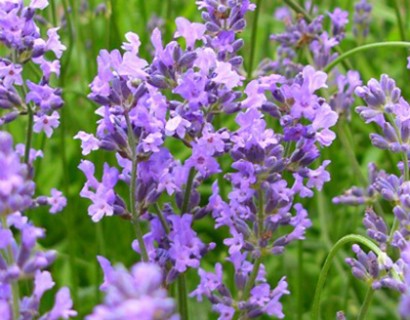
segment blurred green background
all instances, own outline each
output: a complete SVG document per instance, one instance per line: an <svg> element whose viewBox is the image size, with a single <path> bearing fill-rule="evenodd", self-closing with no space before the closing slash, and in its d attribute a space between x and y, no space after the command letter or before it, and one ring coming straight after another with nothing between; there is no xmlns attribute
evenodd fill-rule
<svg viewBox="0 0 410 320"><path fill-rule="evenodd" d="M130 247L134 234L129 222L116 218L105 218L98 224L93 223L86 213L89 201L78 197L84 182L84 176L77 168L81 158L80 143L72 137L80 130L94 134L96 126L95 105L87 99L88 85L96 74L96 60L99 50L119 48L127 31L139 33L142 42L141 55L148 59L151 51L149 25L155 18L163 20L164 41L172 40L175 17L183 16L193 21L202 21L194 0L117 0L105 1L55 0L55 17L51 6L43 12L50 23L55 19L64 23L59 33L68 49L63 57L63 69L60 84L64 89L65 106L62 110L62 124L56 131L51 139L45 139L43 134L35 134L33 147L44 150L45 158L36 162L37 194L49 194L51 188L55 187L63 191L68 199L68 205L62 213L52 216L43 208L31 210L28 214L35 224L47 229L47 237L40 242L43 247L58 250L59 256L51 270L58 286L66 285L70 287L81 320L102 298L98 288L102 280L102 274L96 260L96 255L104 255L115 263L122 263L129 266L137 261L138 256ZM303 319L308 318L319 271L330 248L339 238L349 233L364 233L361 221L364 214L364 207L349 208L332 205L331 199L353 184L360 185L360 180L353 169L354 164L338 138L331 148L323 150L323 157L333 160L329 168L333 180L325 186L323 193L304 204L308 210L313 221L313 226L308 232L306 241L299 245L303 246L303 265L298 264L298 243L288 247L283 256L272 256L265 264L273 286L283 275L287 276L292 294L283 298L286 319L299 319L296 312L297 304L301 305ZM347 246L344 251L338 255L337 262L330 272L322 299L322 315L324 319L334 319L336 311L345 310L348 316L356 316L365 295L366 286L352 277L343 259L352 253ZM364 82L383 73L387 73L396 79L405 96L410 98L408 85L410 74L406 68L408 52L403 49L378 49L356 55L348 60L360 72ZM397 172L395 165L397 159L384 152L371 147L368 136L376 128L364 124L354 113L347 138L352 145L363 175L367 175L367 162L372 161L392 172ZM256 39L256 64L263 58L275 58L276 45L269 41L269 35L283 31L283 23L274 19L273 13L277 7L284 5L282 1L262 0ZM384 41L401 40L393 1L371 1L373 8L370 36L366 39L366 43ZM397 319L397 294L384 290L376 293L368 319ZM223 230L214 230L212 220L206 219L196 225L196 230L204 241L221 243L225 234ZM348 19L352 20L354 0L339 1L316 1L322 15L338 6L350 12ZM212 319L209 302L199 303L190 298L191 319ZM202 267L212 270L215 263L226 258L225 248L221 245L204 259ZM14 134L16 142L24 142L26 124L25 119L20 119L5 128ZM87 157L95 162L99 175L104 161L114 163L113 155L106 152L99 151ZM242 54L246 64L249 57L251 28L254 12L248 15L248 27L243 34L245 45ZM350 22L346 37L340 47L346 51L358 45L352 34ZM409 2L398 1L401 14L408 30L410 18ZM188 273L189 290L193 289L198 280L195 270ZM171 146L173 153L182 159L187 156L179 145ZM44 300L44 310L51 305L53 296L49 293ZM391 209L383 202L383 207L391 218ZM64 16L64 5L71 11L68 18ZM207 199L209 188L204 187L203 200ZM226 278L228 284L233 280Z"/></svg>

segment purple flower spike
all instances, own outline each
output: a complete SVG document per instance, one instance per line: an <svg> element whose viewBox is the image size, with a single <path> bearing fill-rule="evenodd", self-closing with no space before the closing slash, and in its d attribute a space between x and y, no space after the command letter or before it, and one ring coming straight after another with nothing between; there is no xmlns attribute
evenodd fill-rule
<svg viewBox="0 0 410 320"><path fill-rule="evenodd" d="M176 320L179 318L175 313L175 304L173 300L167 297L166 291L161 286L163 277L161 270L157 265L150 263L139 263L134 265L129 273L123 266L112 267L107 259L99 256L99 260L105 275L105 282L101 289L105 292L104 304L96 306L92 314L86 317L87 320L106 320L116 318L149 320L154 318Z"/></svg>

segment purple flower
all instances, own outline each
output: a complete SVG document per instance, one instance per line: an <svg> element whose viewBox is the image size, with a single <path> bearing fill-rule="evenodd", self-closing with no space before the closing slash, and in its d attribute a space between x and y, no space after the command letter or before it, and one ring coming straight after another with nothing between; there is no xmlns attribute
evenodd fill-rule
<svg viewBox="0 0 410 320"><path fill-rule="evenodd" d="M129 41L127 42L123 42L122 48L127 51L131 52L133 54L138 54L140 45L141 45L140 39L138 35L132 32L129 32L125 34L125 38Z"/></svg>
<svg viewBox="0 0 410 320"><path fill-rule="evenodd" d="M354 21L353 32L353 34L357 37L363 38L367 37L367 36L369 32L369 26L371 18L372 5L366 0L361 0L357 2L356 3L354 7L355 9L353 21Z"/></svg>
<svg viewBox="0 0 410 320"><path fill-rule="evenodd" d="M43 316L40 320L50 320L67 319L77 316L77 312L71 308L74 306L72 300L70 296L69 289L64 287L59 290L56 295L55 305L49 313Z"/></svg>
<svg viewBox="0 0 410 320"><path fill-rule="evenodd" d="M320 167L315 170L309 170L308 177L307 187L311 188L314 187L318 190L321 191L324 184L326 182L330 181L330 174L324 169L330 164L330 160L325 160Z"/></svg>
<svg viewBox="0 0 410 320"><path fill-rule="evenodd" d="M346 11L341 10L340 8L336 8L333 12L329 12L328 14L331 19L332 23L333 31L333 35L337 36L345 30L345 27L349 21L348 20L348 12Z"/></svg>
<svg viewBox="0 0 410 320"><path fill-rule="evenodd" d="M176 320L179 318L175 314L175 304L173 299L167 297L166 291L162 287L162 273L158 265L151 263L139 263L134 265L129 273L123 266L112 267L108 260L103 257L97 257L104 272L104 284L101 288L105 293L104 303L95 307L93 313L85 318L88 320L106 320L115 318L148 320L156 318Z"/></svg>
<svg viewBox="0 0 410 320"><path fill-rule="evenodd" d="M185 38L187 48L193 48L196 40L198 40L202 39L206 29L204 24L198 23L192 23L188 20L182 17L178 17L175 21L177 26L177 30L174 35L175 38L181 37Z"/></svg>
<svg viewBox="0 0 410 320"><path fill-rule="evenodd" d="M231 64L229 63L221 62L217 62L217 65L214 71L216 75L212 80L217 83L225 85L228 89L233 89L233 88L238 86L242 83L241 81L243 78L233 69Z"/></svg>
<svg viewBox="0 0 410 320"><path fill-rule="evenodd" d="M34 193L35 183L30 180L29 171L26 165L21 163L19 155L13 150L13 141L11 135L5 132L0 131L0 200L0 213L5 214L24 210L32 205L32 197Z"/></svg>
<svg viewBox="0 0 410 320"><path fill-rule="evenodd" d="M21 75L22 69L21 65L13 64L14 63L7 64L1 61L0 62L0 77L3 81L3 85L4 85L6 89L10 89L13 85L17 85L21 86L23 83L22 77Z"/></svg>
<svg viewBox="0 0 410 320"><path fill-rule="evenodd" d="M190 123L190 122L182 118L182 117L178 115L167 121L167 123L165 127L165 131L166 135L171 136L175 134L176 133L182 140L184 137L186 132L186 128L189 128L191 124Z"/></svg>
<svg viewBox="0 0 410 320"><path fill-rule="evenodd" d="M51 116L44 114L40 116L34 115L34 124L33 129L35 133L45 132L46 136L50 138L53 133L53 130L58 127L60 123L59 119L60 119L58 112L54 111Z"/></svg>
<svg viewBox="0 0 410 320"><path fill-rule="evenodd" d="M66 49L66 47L61 43L60 38L57 32L60 28L50 28L47 32L48 37L47 41L42 40L44 39L39 38L34 41L34 50L46 52L48 51L52 51L58 59L61 58L62 54Z"/></svg>
<svg viewBox="0 0 410 320"><path fill-rule="evenodd" d="M220 168L218 163L215 159L209 152L209 150L200 145L194 144L191 157L186 160L185 165L186 168L195 168L203 177L207 177L213 174L220 172Z"/></svg>
<svg viewBox="0 0 410 320"><path fill-rule="evenodd" d="M218 320L231 320L233 317L235 313L235 309L233 307L224 305L225 304L220 303L218 304L213 305L212 310L218 312L219 314Z"/></svg>
<svg viewBox="0 0 410 320"><path fill-rule="evenodd" d="M104 166L103 178L101 183L98 182L94 176L94 170L95 172L94 164L84 159L79 166L79 169L85 174L87 181L80 193L81 196L89 199L94 203L89 207L88 212L94 222L97 222L103 218L103 216L110 216L114 214L114 205L116 197L113 187L114 188L118 180L118 170L115 168L110 168L106 163Z"/></svg>
<svg viewBox="0 0 410 320"><path fill-rule="evenodd" d="M87 133L83 131L79 131L74 137L74 139L80 139L81 141L82 153L83 155L87 155L92 151L97 150L99 147L99 140L94 137L94 135L90 134Z"/></svg>
<svg viewBox="0 0 410 320"><path fill-rule="evenodd" d="M62 211L63 209L67 204L67 199L63 196L62 192L54 188L52 189L51 190L51 197L48 198L48 202L50 206L51 205L50 213L56 213Z"/></svg>
<svg viewBox="0 0 410 320"><path fill-rule="evenodd" d="M31 0L30 5L30 7L34 9L38 9L42 10L48 6L48 0Z"/></svg>
<svg viewBox="0 0 410 320"><path fill-rule="evenodd" d="M26 102L28 103L32 102L39 106L43 112L48 112L60 108L63 104L63 100L62 100L58 90L51 88L48 84L41 85L37 85L32 82L28 80L27 85L30 90L26 97Z"/></svg>

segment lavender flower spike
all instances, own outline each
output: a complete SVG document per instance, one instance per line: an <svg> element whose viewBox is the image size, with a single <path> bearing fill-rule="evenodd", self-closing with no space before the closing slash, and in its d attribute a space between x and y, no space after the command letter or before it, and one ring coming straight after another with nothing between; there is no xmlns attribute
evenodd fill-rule
<svg viewBox="0 0 410 320"><path fill-rule="evenodd" d="M87 316L85 320L106 320L119 319L142 320L163 319L176 320L180 318L175 314L175 304L173 300L167 297L166 290L161 287L162 281L162 274L161 270L157 265L149 263L139 263L135 264L129 273L123 266L112 267L110 263L106 258L99 256L98 259L104 272L104 282L99 288L107 294L103 304L96 307L91 315Z"/></svg>

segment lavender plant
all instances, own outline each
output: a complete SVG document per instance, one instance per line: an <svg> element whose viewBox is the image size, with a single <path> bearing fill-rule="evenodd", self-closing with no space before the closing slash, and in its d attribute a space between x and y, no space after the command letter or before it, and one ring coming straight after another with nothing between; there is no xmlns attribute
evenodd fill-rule
<svg viewBox="0 0 410 320"><path fill-rule="evenodd" d="M50 273L46 269L55 259L56 251L43 251L36 249L37 239L44 237L45 233L43 229L35 227L22 212L32 207L47 204L51 205L50 212L55 213L65 206L65 200L58 191L51 197L42 196L34 199L35 185L31 177L29 166L20 160L21 156L14 150L12 137L7 133L0 130L0 162L2 170L0 176L1 189L0 204L1 225L0 234L0 285L2 289L0 315L2 319L58 319L62 318L67 319L78 314L72 309L72 303L68 288L64 287L57 292L53 308L48 312L43 314L39 313L40 302L44 293L55 286ZM33 289L28 296L21 296L19 282L28 280L33 281Z"/></svg>
<svg viewBox="0 0 410 320"><path fill-rule="evenodd" d="M335 125L338 115L315 91L326 87L327 74L308 66L293 78L272 74L259 77L243 87L242 57L237 54L244 42L236 36L245 26L244 14L256 7L248 1L197 1L198 6L206 23L193 23L182 17L176 19L177 30L174 35L175 39L183 38L183 42L172 41L164 46L158 28L153 31L151 39L154 50L151 64L138 56L140 41L136 34L127 32L122 48L125 52L101 50L98 60L98 74L91 84L90 98L102 106L95 111L100 117L96 135L80 132L75 136L82 141L83 155L99 149L115 152L120 170L105 163L101 183L96 179L94 164L87 160L82 161L79 167L88 179L80 194L92 201L88 213L96 223L105 216L115 215L132 221L137 237L132 247L141 255L142 260L157 263L163 270L165 287L178 279L179 312L182 318L187 319L185 274L189 268L199 269L200 285L190 294L198 299L208 298L221 319L255 317L264 314L283 318L280 298L289 293L284 276L274 288L268 283L263 262L268 256L281 254L290 242L304 239L305 231L311 224L308 213L296 199L312 197L314 188L320 190L330 178L326 168L331 161L327 160L315 168L314 164L320 155L320 147L328 147L336 137L330 128ZM195 221L212 216L216 228L226 227L231 235L222 242L228 247L228 261L234 265L236 294L224 284L221 264L217 263L215 274L200 268L200 263L207 252L215 247L214 243L204 243L194 228ZM187 159L177 159L165 145L169 139L175 140L190 151ZM200 184L212 183L212 194L205 206L201 205ZM127 202L115 189L120 180L127 184L130 193ZM218 127L219 118L235 117L236 128ZM218 161L223 156L230 156L232 172L223 171ZM267 127L266 118L274 118L283 129L277 132ZM219 185L230 183L230 191L223 195Z"/></svg>

